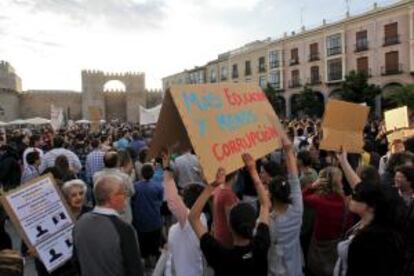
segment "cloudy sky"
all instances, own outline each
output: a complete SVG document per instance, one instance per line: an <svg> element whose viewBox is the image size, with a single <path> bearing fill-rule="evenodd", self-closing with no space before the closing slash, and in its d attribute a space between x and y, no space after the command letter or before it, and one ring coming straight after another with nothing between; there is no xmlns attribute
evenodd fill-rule
<svg viewBox="0 0 414 276"><path fill-rule="evenodd" d="M217 57L218 54L238 47L253 40L281 36L284 32L299 29L302 21L305 26L318 26L325 17L329 22L344 16L346 9L346 0L153 0L0 0L0 60L7 60L12 64L23 80L23 89L52 89L81 90L80 70L85 69L98 69L108 71L140 71L146 73L147 88L160 88L162 77L203 64ZM368 9L376 2L383 6L398 0L350 0L350 13L358 13Z"/></svg>

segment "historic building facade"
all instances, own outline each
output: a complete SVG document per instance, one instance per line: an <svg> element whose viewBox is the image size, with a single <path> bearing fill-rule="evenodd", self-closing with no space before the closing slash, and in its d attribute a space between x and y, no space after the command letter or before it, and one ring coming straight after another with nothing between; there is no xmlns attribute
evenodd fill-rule
<svg viewBox="0 0 414 276"><path fill-rule="evenodd" d="M219 55L217 59L209 62L205 65L188 70L163 78L163 90L174 84L217 83L224 82L254 82L263 87L269 85L282 92L286 115L290 117L294 110L294 99L303 89L305 85L310 86L323 101L336 94L346 74L353 70L367 73L369 77L369 82L380 86L386 94L392 87L414 82L414 0L403 0L391 5L382 8L375 4L370 11L354 16L347 15L343 20L328 24L325 19L320 27L308 30L303 27L300 32L285 33L284 37L276 40L268 39L249 43L238 49ZM381 110L381 96L377 101L377 110Z"/></svg>
<svg viewBox="0 0 414 276"><path fill-rule="evenodd" d="M145 88L145 73L106 73L102 71L95 71L85 70L81 72L82 84L82 91L46 90L34 90L22 91L21 79L9 63L2 61L0 64L0 121L10 121L19 118L26 119L24 118L39 117L50 118L50 108L52 104L59 107L62 107L67 118L75 120L82 119L89 119L89 107L94 106L99 107L103 114L103 118L107 120L118 119L124 121L139 122L139 106L147 107L147 98L151 98L151 104L160 103L162 98L162 91L154 90L150 91ZM124 85L123 91L113 90L105 91L105 85L111 81L117 81Z"/></svg>

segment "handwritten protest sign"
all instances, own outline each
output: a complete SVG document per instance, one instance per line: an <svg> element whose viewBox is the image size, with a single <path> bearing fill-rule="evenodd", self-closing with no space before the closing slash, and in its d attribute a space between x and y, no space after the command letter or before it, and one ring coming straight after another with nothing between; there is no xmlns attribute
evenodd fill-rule
<svg viewBox="0 0 414 276"><path fill-rule="evenodd" d="M71 258L72 254L72 236L73 220L69 211L66 205L54 183L50 174L36 179L4 195L0 199L1 203L28 247L34 247L39 257L49 272L53 271Z"/></svg>
<svg viewBox="0 0 414 276"><path fill-rule="evenodd" d="M414 129L410 129L408 106L402 107L390 110L384 113L386 131L390 133L387 136L388 141L391 142L395 140L402 140L408 137L414 136Z"/></svg>
<svg viewBox="0 0 414 276"><path fill-rule="evenodd" d="M321 149L335 151L339 151L341 147L351 153L361 153L363 145L363 129L367 120L369 112L369 107L342 101L334 100L329 100L326 106L322 124L323 136L320 146Z"/></svg>
<svg viewBox="0 0 414 276"><path fill-rule="evenodd" d="M218 167L223 167L229 173L242 167L243 163L240 156L245 152L249 152L255 158L259 158L280 147L279 130L279 120L261 89L255 85L249 84L207 84L203 85L190 85L174 86L166 93L149 154L153 158L162 148L175 145L179 148L184 148L192 146L199 159L205 175L208 182L213 182Z"/></svg>
<svg viewBox="0 0 414 276"><path fill-rule="evenodd" d="M91 121L91 128L93 132L99 131L100 121L102 117L100 108L96 106L90 106L88 107Z"/></svg>

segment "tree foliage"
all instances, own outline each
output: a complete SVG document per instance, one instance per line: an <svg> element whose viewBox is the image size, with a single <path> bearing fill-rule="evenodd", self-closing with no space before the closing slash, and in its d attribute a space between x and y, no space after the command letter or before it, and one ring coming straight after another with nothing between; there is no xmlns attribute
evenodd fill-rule
<svg viewBox="0 0 414 276"><path fill-rule="evenodd" d="M304 115L311 116L321 117L324 111L324 102L323 98L311 88L306 85L303 90L298 95L294 96L294 100L292 103L293 115L298 116Z"/></svg>
<svg viewBox="0 0 414 276"><path fill-rule="evenodd" d="M279 116L284 117L286 114L285 103L281 90L278 90L274 88L269 84L267 84L267 86L264 90L265 93L270 103L275 111Z"/></svg>
<svg viewBox="0 0 414 276"><path fill-rule="evenodd" d="M342 100L357 103L367 103L368 106L375 107L375 98L381 94L381 88L376 85L368 83L368 75L362 72L351 71L348 75L345 76L345 81L341 85L341 91L338 92L338 94Z"/></svg>
<svg viewBox="0 0 414 276"><path fill-rule="evenodd" d="M397 87L385 95L385 98L390 101L397 106L408 106L412 111L414 108L414 84L407 84L400 87Z"/></svg>

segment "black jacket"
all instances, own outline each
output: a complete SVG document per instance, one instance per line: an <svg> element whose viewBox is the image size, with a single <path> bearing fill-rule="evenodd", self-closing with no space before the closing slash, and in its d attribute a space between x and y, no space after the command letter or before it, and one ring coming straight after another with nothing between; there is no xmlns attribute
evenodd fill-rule
<svg viewBox="0 0 414 276"><path fill-rule="evenodd" d="M21 178L21 174L22 174L20 165L18 161L18 155L15 149L9 146L6 146L6 151L0 158L0 183L3 187L5 191L12 189L20 185Z"/></svg>

